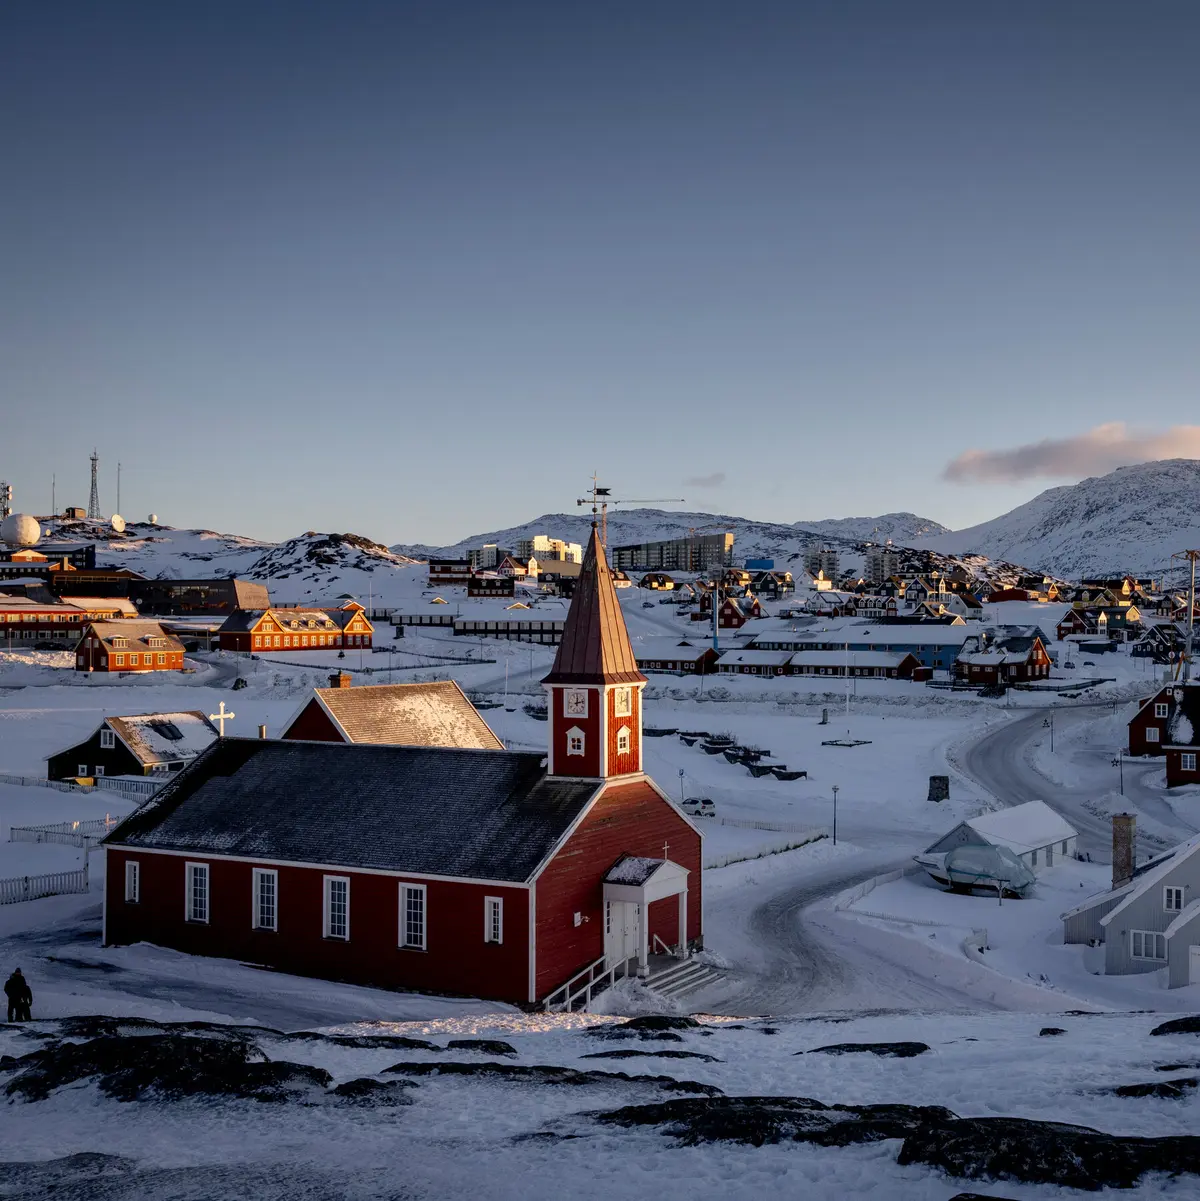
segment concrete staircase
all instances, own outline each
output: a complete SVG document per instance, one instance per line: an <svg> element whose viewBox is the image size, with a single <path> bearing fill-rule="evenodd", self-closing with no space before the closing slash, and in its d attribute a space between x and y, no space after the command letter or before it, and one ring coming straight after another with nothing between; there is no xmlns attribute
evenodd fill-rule
<svg viewBox="0 0 1200 1201"><path fill-rule="evenodd" d="M680 960L656 955L653 960L651 973L645 982L647 988L665 998L677 1000L722 978L724 972L691 960Z"/></svg>

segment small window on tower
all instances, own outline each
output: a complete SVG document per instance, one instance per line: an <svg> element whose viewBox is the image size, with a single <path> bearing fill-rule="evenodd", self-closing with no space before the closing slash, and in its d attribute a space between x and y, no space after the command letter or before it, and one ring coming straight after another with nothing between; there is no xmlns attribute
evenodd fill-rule
<svg viewBox="0 0 1200 1201"><path fill-rule="evenodd" d="M617 745L618 754L624 755L629 753L631 744L630 732L628 727L624 727L618 732Z"/></svg>
<svg viewBox="0 0 1200 1201"><path fill-rule="evenodd" d="M568 755L584 755L584 732L577 728L573 728L567 732L567 751Z"/></svg>

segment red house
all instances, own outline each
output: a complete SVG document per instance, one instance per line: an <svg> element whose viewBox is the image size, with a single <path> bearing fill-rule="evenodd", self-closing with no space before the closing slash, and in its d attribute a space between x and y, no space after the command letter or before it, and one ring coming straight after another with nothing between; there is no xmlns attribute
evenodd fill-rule
<svg viewBox="0 0 1200 1201"><path fill-rule="evenodd" d="M374 628L366 617L364 607L351 601L339 609L293 608L274 608L263 610L236 610L227 618L218 631L218 645L223 650L246 652L250 651L307 650L371 647Z"/></svg>
<svg viewBox="0 0 1200 1201"><path fill-rule="evenodd" d="M642 674L638 671L607 565L594 530L551 674L543 682L549 694L549 755L490 750L222 738L104 840L107 868L103 937L107 945L147 941L196 954L235 958L291 972L397 988L472 995L531 1005L563 1001L574 979L585 982L621 964L647 973L650 949L660 941L681 956L702 945L701 834L642 769Z"/></svg>
<svg viewBox="0 0 1200 1201"><path fill-rule="evenodd" d="M181 671L184 666L184 646L178 638L165 632L158 623L123 620L112 622L95 622L89 625L75 649L77 671L120 673L124 672Z"/></svg>
<svg viewBox="0 0 1200 1201"><path fill-rule="evenodd" d="M1188 699L1200 692L1200 684L1184 683L1172 683L1162 688L1152 696L1141 699L1138 710L1128 724L1128 746L1130 756L1164 756L1171 741L1177 713L1197 706Z"/></svg>

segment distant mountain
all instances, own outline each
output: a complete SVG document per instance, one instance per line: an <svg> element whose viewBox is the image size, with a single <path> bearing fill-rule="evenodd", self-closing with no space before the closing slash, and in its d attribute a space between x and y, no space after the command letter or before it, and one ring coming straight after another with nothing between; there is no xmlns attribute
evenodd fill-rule
<svg viewBox="0 0 1200 1201"><path fill-rule="evenodd" d="M800 521L794 523L796 528L825 537L835 537L864 542L885 542L889 540L902 545L911 545L913 540L950 533L949 528L939 523L908 512L900 512L874 517L838 518L810 522Z"/></svg>
<svg viewBox="0 0 1200 1201"><path fill-rule="evenodd" d="M691 527L704 534L729 529L735 534L734 560L773 559L779 567L801 574L804 552L811 547L827 546L840 552L842 571L862 571L866 542L894 539L905 566L922 572L948 568L961 562L974 573L999 583L1013 579L1022 569L1012 564L945 556L926 547L907 548L896 535L904 529L916 531L945 531L945 527L911 514L892 514L875 518L855 518L807 523L785 524L756 521L729 515L691 512L671 512L654 509L611 510L608 519L608 544L614 546L687 536ZM390 548L395 553L420 558L438 555L463 558L471 548L490 543L511 548L520 540L540 533L570 541L585 543L591 528L591 512L546 514L523 525L477 534L449 546L436 547L420 544L400 544ZM905 535L914 542L916 535Z"/></svg>
<svg viewBox="0 0 1200 1201"><path fill-rule="evenodd" d="M971 553L1023 563L1033 569L1068 578L1121 573L1161 576L1167 571L1172 552L1200 546L1200 460L1174 459L1121 467L1105 476L1088 478L1075 485L1052 488L1001 517L967 529L920 540L918 545L951 555Z"/></svg>

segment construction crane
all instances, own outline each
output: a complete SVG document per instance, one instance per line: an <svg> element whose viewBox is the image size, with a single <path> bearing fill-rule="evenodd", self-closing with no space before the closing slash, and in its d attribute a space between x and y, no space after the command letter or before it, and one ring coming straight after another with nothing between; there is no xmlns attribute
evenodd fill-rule
<svg viewBox="0 0 1200 1201"><path fill-rule="evenodd" d="M632 504L684 503L684 498L651 498L633 499L627 498L619 499L611 497L611 488L598 486L597 477L594 473L590 497L576 499L577 506L591 505L593 517L599 516L601 527L601 545L607 548L607 513L609 505Z"/></svg>

